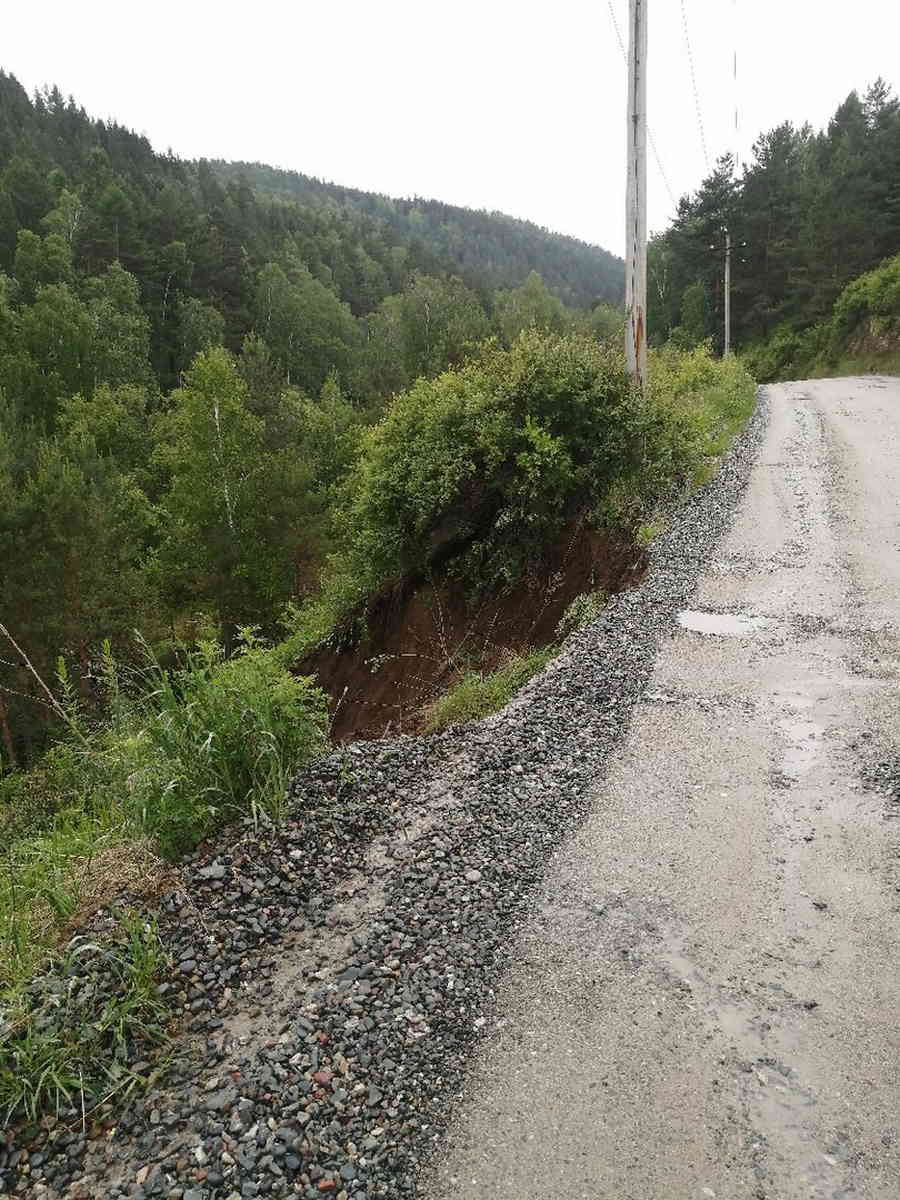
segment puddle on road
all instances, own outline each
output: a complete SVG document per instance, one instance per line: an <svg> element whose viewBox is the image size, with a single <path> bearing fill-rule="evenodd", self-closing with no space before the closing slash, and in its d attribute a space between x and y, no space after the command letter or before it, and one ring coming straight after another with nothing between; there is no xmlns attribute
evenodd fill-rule
<svg viewBox="0 0 900 1200"><path fill-rule="evenodd" d="M678 614L678 622L684 629L706 635L733 637L745 637L770 627L773 623L770 619L752 615L695 610L685 610Z"/></svg>
<svg viewBox="0 0 900 1200"><path fill-rule="evenodd" d="M778 722L788 744L782 757L781 770L784 776L796 781L811 770L821 750L824 731L821 725L792 718L785 718Z"/></svg>

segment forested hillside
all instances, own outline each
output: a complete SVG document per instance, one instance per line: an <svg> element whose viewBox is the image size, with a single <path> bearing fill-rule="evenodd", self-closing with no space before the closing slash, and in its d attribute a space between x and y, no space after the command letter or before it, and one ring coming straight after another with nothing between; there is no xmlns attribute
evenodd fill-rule
<svg viewBox="0 0 900 1200"><path fill-rule="evenodd" d="M36 674L52 678L58 654L77 665L77 689L86 704L94 702L93 664L104 638L120 649L139 627L157 647L194 634L209 618L229 646L240 624L273 630L285 603L310 593L333 537L334 499L366 426L379 419L391 395L464 360L488 337L508 346L524 328L604 334L619 327L618 312L594 298L619 299L623 264L602 252L506 218L428 204L395 202L268 170L186 162L155 152L147 140L114 123L96 121L53 88L30 98L11 75L0 74L0 619L19 648L0 655L0 720L4 763L28 761L42 744L48 716ZM540 276L542 270L584 307L568 308Z"/></svg>
<svg viewBox="0 0 900 1200"><path fill-rule="evenodd" d="M153 363L164 387L174 381L205 323L216 319L189 304L190 317L182 309L191 299L214 308L224 323L224 340L233 350L258 322L257 273L267 262L302 263L314 280L360 317L375 310L387 296L400 292L415 272L441 276L455 272L489 307L491 290L521 285L533 270L568 304L588 310L600 301L619 303L624 289L622 261L601 250L501 215L472 212L431 201L397 201L257 165L186 162L154 152L147 140L116 124L91 120L75 102L52 89L30 100L12 76L0 74L0 269L13 269L18 230L61 237L72 249L74 269L89 276L116 260L139 280L142 307L150 319ZM45 263L36 282L48 282L52 267ZM322 298L320 289L310 286L310 296Z"/></svg>
<svg viewBox="0 0 900 1200"><path fill-rule="evenodd" d="M519 285L531 269L537 271L551 290L570 306L589 309L599 301L620 303L623 290L623 261L603 249L496 212L475 211L422 198L398 199L330 184L293 172L282 171L260 164L214 162L213 167L224 181L246 178L257 190L317 204L336 204L346 211L363 213L394 231L405 241L418 241L450 262L467 277L497 289Z"/></svg>
<svg viewBox="0 0 900 1200"><path fill-rule="evenodd" d="M877 372L897 373L900 368L900 254L855 279L839 294L828 320L798 330L784 324L766 341L754 344L745 351L744 359L756 379L767 381Z"/></svg>
<svg viewBox="0 0 900 1200"><path fill-rule="evenodd" d="M696 193L681 200L674 224L651 245L649 261L649 326L653 340L695 344L708 336L721 346L723 309L723 226L728 225L733 241L732 339L738 348L765 341L776 332L797 332L829 319L836 300L848 283L900 250L900 104L881 79L862 96L852 91L822 132L785 123L760 136L753 148L753 158L738 179L731 158L725 156Z"/></svg>

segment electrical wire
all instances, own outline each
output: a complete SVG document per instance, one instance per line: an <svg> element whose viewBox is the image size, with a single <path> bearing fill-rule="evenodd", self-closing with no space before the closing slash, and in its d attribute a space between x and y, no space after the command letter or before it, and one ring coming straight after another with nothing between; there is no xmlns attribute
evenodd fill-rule
<svg viewBox="0 0 900 1200"><path fill-rule="evenodd" d="M652 130L648 125L647 130L648 138L655 163L664 184L673 208L677 208L677 201L670 185L660 157ZM623 59L627 66L627 53L613 6L612 0L607 0L609 12L615 33Z"/></svg>
<svg viewBox="0 0 900 1200"><path fill-rule="evenodd" d="M688 24L685 0L680 0L681 13L692 87L695 108L698 124L701 144L707 172L710 168L709 157L696 78L694 62ZM735 73L736 77L736 49L735 51Z"/></svg>

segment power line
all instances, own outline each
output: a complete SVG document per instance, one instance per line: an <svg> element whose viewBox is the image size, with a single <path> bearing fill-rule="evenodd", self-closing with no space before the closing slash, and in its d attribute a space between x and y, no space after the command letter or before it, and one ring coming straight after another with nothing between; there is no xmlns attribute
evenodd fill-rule
<svg viewBox="0 0 900 1200"><path fill-rule="evenodd" d="M677 207L677 201L670 185L660 157L652 130L648 126L647 131L648 137L655 163L670 199L673 209ZM617 41L624 61L627 65L628 57L611 0L607 0L609 13L611 18Z"/></svg>
<svg viewBox="0 0 900 1200"><path fill-rule="evenodd" d="M707 171L709 171L709 157L697 85L693 54L690 39L685 0L681 0L680 6L689 66L695 108L699 129L701 144ZM734 68L736 77L736 50L735 48Z"/></svg>

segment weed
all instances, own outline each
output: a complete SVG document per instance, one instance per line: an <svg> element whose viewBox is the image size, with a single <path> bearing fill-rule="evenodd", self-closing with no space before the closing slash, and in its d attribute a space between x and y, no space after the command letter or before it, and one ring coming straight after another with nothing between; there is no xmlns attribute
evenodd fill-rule
<svg viewBox="0 0 900 1200"><path fill-rule="evenodd" d="M503 708L524 685L550 662L557 652L557 647L549 647L514 657L497 670L487 674L473 672L467 674L431 707L427 727L428 731L436 731L450 725L478 720Z"/></svg>
<svg viewBox="0 0 900 1200"><path fill-rule="evenodd" d="M252 630L243 631L237 654L227 661L219 644L204 640L193 650L184 650L177 668L164 668L145 646L145 664L121 689L109 655L103 669L108 688L115 691L108 725L93 730L83 727L53 748L33 772L3 781L0 799L7 800L0 825L6 843L0 862L0 987L12 985L40 967L77 912L85 913L114 897L124 884L139 892L165 874L158 856L172 856L196 844L226 822L247 814L259 821L279 820L292 773L326 746L327 717L324 698L310 680L293 678L260 643ZM77 721L73 690L63 689L61 703L71 726Z"/></svg>
<svg viewBox="0 0 900 1200"><path fill-rule="evenodd" d="M607 603L608 598L605 592L600 590L579 594L571 601L558 624L556 632L557 640L561 642L571 634L593 623L603 611Z"/></svg>
<svg viewBox="0 0 900 1200"><path fill-rule="evenodd" d="M658 517L642 524L635 530L634 538L638 547L645 549L659 536L668 528L668 522L662 517Z"/></svg>
<svg viewBox="0 0 900 1200"><path fill-rule="evenodd" d="M75 938L66 953L53 957L51 973L5 993L0 1002L0 1107L8 1121L13 1115L35 1121L44 1110L60 1110L78 1101L80 1107L126 1093L141 1082L128 1065L165 1042L168 1011L157 989L167 964L155 925L128 914L119 918L119 935L110 945ZM84 959L96 960L86 969Z"/></svg>

